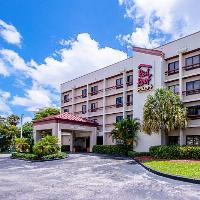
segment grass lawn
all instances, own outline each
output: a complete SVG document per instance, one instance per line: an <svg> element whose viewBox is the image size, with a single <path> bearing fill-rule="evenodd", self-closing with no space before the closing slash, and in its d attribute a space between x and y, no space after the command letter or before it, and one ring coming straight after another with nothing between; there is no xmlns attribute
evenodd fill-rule
<svg viewBox="0 0 200 200"><path fill-rule="evenodd" d="M156 170L164 173L176 175L186 177L197 179L200 179L200 161L186 161L176 160L178 161L172 160L174 161L168 160L170 161L149 161L142 163L149 167Z"/></svg>

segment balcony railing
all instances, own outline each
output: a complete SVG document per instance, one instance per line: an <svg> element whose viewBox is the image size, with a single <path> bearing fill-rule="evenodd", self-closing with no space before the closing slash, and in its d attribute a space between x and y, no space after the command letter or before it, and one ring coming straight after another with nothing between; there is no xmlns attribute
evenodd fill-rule
<svg viewBox="0 0 200 200"><path fill-rule="evenodd" d="M192 120L199 119L200 119L200 115L188 115L188 118Z"/></svg>
<svg viewBox="0 0 200 200"><path fill-rule="evenodd" d="M167 76L179 73L179 69L174 69L176 70L169 70L165 72L165 75L169 75Z"/></svg>
<svg viewBox="0 0 200 200"><path fill-rule="evenodd" d="M183 69L187 71L195 69L200 68L200 63L194 63L196 64L188 65L184 66Z"/></svg>
<svg viewBox="0 0 200 200"><path fill-rule="evenodd" d="M128 102L126 103L128 107L129 106L133 105L133 102Z"/></svg>
<svg viewBox="0 0 200 200"><path fill-rule="evenodd" d="M117 104L107 105L106 108L114 108L112 107L116 108L123 107L123 103L119 104Z"/></svg>
<svg viewBox="0 0 200 200"><path fill-rule="evenodd" d="M99 93L103 92L103 89L95 91L89 93L91 96L96 95Z"/></svg>
<svg viewBox="0 0 200 200"><path fill-rule="evenodd" d="M186 96L190 95L199 94L200 93L200 89L197 89L193 90L189 90L183 91L183 95L187 95Z"/></svg>
<svg viewBox="0 0 200 200"><path fill-rule="evenodd" d="M104 107L99 107L97 108L92 108L87 111L90 112L97 112L98 110L102 110L103 108Z"/></svg>
<svg viewBox="0 0 200 200"><path fill-rule="evenodd" d="M129 86L133 85L133 81L128 81L130 82L126 82L127 86Z"/></svg>

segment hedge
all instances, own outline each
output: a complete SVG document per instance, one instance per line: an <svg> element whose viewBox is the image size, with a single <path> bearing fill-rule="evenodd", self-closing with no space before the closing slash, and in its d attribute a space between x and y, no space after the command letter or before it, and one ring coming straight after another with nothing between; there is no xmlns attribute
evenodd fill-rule
<svg viewBox="0 0 200 200"><path fill-rule="evenodd" d="M94 145L93 148L92 152L93 151L95 153L107 154L114 155L126 155L127 153L123 145Z"/></svg>
<svg viewBox="0 0 200 200"><path fill-rule="evenodd" d="M135 157L145 156L149 156L150 155L149 152L138 152L132 151L128 151L128 157L134 158Z"/></svg>
<svg viewBox="0 0 200 200"><path fill-rule="evenodd" d="M149 151L151 156L152 156L159 159L200 159L200 146L182 146L172 145L170 146L163 145L159 146L154 146L150 147Z"/></svg>

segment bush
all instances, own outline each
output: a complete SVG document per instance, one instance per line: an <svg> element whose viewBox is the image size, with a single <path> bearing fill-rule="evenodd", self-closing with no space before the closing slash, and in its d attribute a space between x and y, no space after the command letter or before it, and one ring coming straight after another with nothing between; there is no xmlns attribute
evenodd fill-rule
<svg viewBox="0 0 200 200"><path fill-rule="evenodd" d="M54 154L58 153L60 150L60 148L58 144L58 138L55 136L47 136L45 137L39 141L34 145L33 149L34 155L35 153L38 157L42 157L47 155Z"/></svg>
<svg viewBox="0 0 200 200"><path fill-rule="evenodd" d="M38 159L37 155L28 153L22 153L14 152L13 154L12 152L11 158L15 158L13 159L18 158L26 160L37 160Z"/></svg>
<svg viewBox="0 0 200 200"><path fill-rule="evenodd" d="M44 155L44 159L57 159L55 158L63 159L67 157L67 154L63 152L58 152L58 153L45 156Z"/></svg>
<svg viewBox="0 0 200 200"><path fill-rule="evenodd" d="M169 146L162 145L160 146L154 146L150 147L150 155L156 158L161 159L200 159L200 146L179 146L175 145Z"/></svg>
<svg viewBox="0 0 200 200"><path fill-rule="evenodd" d="M149 156L151 154L148 152L138 152L132 151L128 151L128 157L134 158L135 157L145 156Z"/></svg>
<svg viewBox="0 0 200 200"><path fill-rule="evenodd" d="M15 141L15 147L17 152L22 152L20 153L27 152L28 152L30 148L29 142L27 138L16 138Z"/></svg>
<svg viewBox="0 0 200 200"><path fill-rule="evenodd" d="M93 151L95 153L109 154L114 155L126 155L126 148L125 150L123 145L94 145L93 148L92 152Z"/></svg>

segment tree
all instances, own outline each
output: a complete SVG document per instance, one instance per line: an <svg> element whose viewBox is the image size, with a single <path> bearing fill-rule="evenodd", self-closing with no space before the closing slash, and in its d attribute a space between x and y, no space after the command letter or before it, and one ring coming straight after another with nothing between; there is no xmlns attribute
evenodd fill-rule
<svg viewBox="0 0 200 200"><path fill-rule="evenodd" d="M28 138L32 138L33 128L33 123L31 122L25 122L22 127L23 133L23 137Z"/></svg>
<svg viewBox="0 0 200 200"><path fill-rule="evenodd" d="M133 146L136 146L137 144L137 138L138 140L137 134L140 128L140 124L139 120L135 118L136 119L129 120L131 119L125 119L119 122L115 123L115 127L111 132L112 138L115 139L123 145L126 151L127 154L129 150L132 150Z"/></svg>
<svg viewBox="0 0 200 200"><path fill-rule="evenodd" d="M19 124L20 118L18 115L13 114L7 117L7 122L11 124L12 125L17 126L18 122Z"/></svg>
<svg viewBox="0 0 200 200"><path fill-rule="evenodd" d="M54 108L48 107L50 108L46 108L35 113L34 120L42 119L42 118L50 116L56 115L60 113L60 110L58 108Z"/></svg>
<svg viewBox="0 0 200 200"><path fill-rule="evenodd" d="M165 88L161 88L156 90L154 94L148 96L144 106L143 113L143 130L148 134L157 133L161 132L164 136L168 135L169 132L174 130L176 129L183 128L186 126L187 120L187 111L180 100L179 96L174 94L172 91Z"/></svg>

